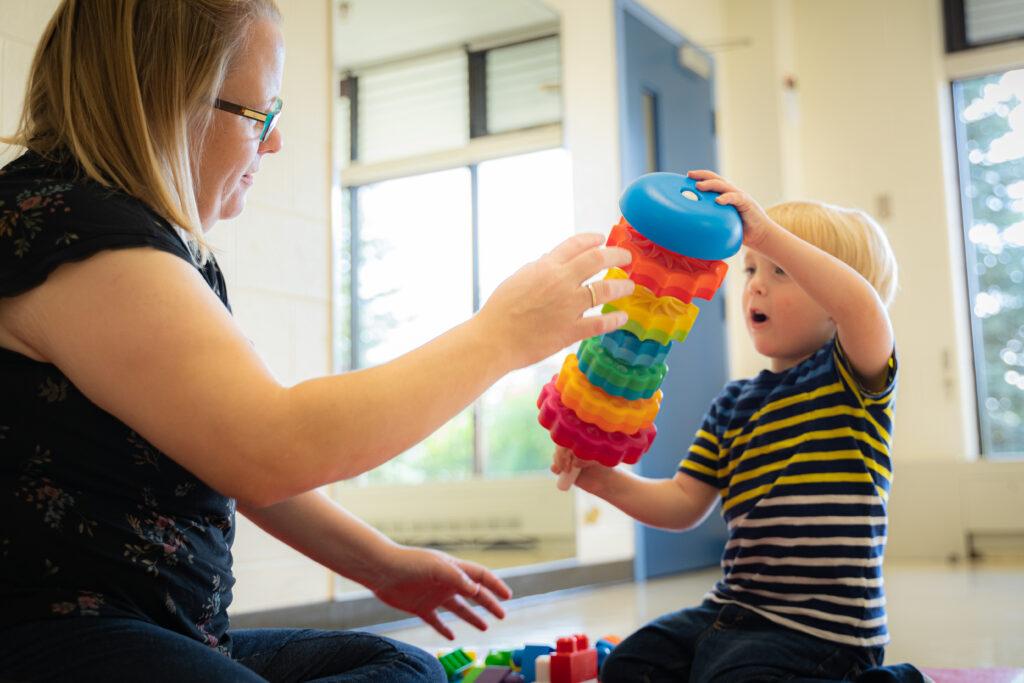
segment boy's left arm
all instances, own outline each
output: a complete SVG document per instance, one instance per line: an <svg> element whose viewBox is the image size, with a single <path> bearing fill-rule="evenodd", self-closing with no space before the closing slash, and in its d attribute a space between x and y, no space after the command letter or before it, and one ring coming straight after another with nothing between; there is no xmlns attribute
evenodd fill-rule
<svg viewBox="0 0 1024 683"><path fill-rule="evenodd" d="M743 220L744 245L760 253L780 267L813 299L828 313L836 325L838 338L852 367L865 388L876 391L884 388L894 344L892 325L885 306L870 283L855 270L839 259L792 234L770 219L759 204L742 191L711 171L691 171L688 176L698 181L697 189L721 193L716 202L734 206Z"/></svg>

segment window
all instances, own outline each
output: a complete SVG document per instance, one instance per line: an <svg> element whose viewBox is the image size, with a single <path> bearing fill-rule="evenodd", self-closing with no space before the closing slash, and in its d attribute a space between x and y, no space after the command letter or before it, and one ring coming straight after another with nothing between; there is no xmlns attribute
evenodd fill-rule
<svg viewBox="0 0 1024 683"><path fill-rule="evenodd" d="M981 446L984 456L999 457L1024 454L1024 68L953 82L967 272L973 343Z"/></svg>
<svg viewBox="0 0 1024 683"><path fill-rule="evenodd" d="M335 126L345 134L334 152L351 179L338 197L344 231L335 239L335 347L339 370L374 366L406 353L470 317L508 275L573 234L571 180L568 156L560 146L561 101L558 36L545 37L473 52L449 51L345 75ZM562 354L503 378L476 402L419 445L363 476L372 484L462 480L481 474L502 475L545 470L550 462L550 436L537 423L536 398L541 386L558 371ZM524 138L523 144L516 135L555 126L554 135ZM504 141L496 147L487 140L500 135Z"/></svg>
<svg viewBox="0 0 1024 683"><path fill-rule="evenodd" d="M947 52L954 52L982 46L1024 38L1024 5L1017 0L944 0L946 43Z"/></svg>

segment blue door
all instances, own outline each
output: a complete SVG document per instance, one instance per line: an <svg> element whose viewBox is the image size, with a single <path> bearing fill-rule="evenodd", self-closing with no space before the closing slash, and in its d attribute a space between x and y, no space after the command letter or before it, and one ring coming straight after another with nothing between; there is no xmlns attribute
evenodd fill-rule
<svg viewBox="0 0 1024 683"><path fill-rule="evenodd" d="M616 16L619 62L620 112L623 185L650 171L678 172L717 167L711 66L711 59L632 0L616 0ZM651 450L641 458L635 469L642 476L665 478L673 476L686 453L708 405L728 378L725 342L724 292L720 290L711 302L695 301L701 310L685 342L675 342L667 360L669 371L662 386L663 400L656 424L659 432ZM717 509L697 528L684 532L668 532L637 524L637 544L634 571L638 580L714 565L719 563L726 536L725 524Z"/></svg>

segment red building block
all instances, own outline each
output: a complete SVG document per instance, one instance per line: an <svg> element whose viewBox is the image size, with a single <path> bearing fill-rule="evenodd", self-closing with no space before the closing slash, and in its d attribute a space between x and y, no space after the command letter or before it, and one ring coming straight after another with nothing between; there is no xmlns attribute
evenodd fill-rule
<svg viewBox="0 0 1024 683"><path fill-rule="evenodd" d="M579 634L574 636L558 639L556 643L556 651L550 655L550 677L551 683L579 683L596 679L598 674L596 649L589 647L589 643L586 635Z"/></svg>

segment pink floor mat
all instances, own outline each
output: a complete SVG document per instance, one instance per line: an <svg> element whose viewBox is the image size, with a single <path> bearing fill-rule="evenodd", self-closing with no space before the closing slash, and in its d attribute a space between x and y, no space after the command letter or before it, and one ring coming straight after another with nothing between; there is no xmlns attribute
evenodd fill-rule
<svg viewBox="0 0 1024 683"><path fill-rule="evenodd" d="M1024 683L1024 669L997 668L983 669L932 669L920 667L922 671L933 679L937 683Z"/></svg>

